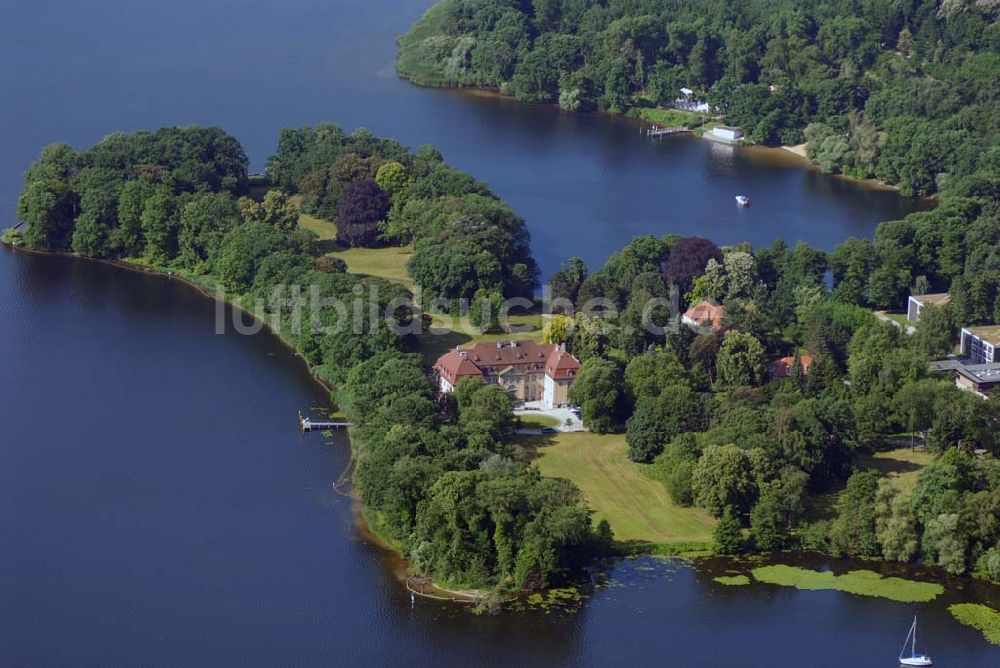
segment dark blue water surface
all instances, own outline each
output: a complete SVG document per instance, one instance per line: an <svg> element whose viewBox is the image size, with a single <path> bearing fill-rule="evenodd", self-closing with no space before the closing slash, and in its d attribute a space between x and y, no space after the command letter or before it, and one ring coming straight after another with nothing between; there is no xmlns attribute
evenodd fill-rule
<svg viewBox="0 0 1000 668"><path fill-rule="evenodd" d="M326 396L293 355L271 336L214 335L216 305L183 284L82 260L2 251L0 258L0 533L0 666L161 665L451 665L892 666L912 614L919 611L926 648L945 666L1000 666L1000 652L947 614L947 601L970 600L1000 605L995 589L956 579L946 600L915 606L828 592L804 592L765 586L723 588L704 569L646 559L621 562L612 568L608 582L571 611L509 612L486 618L453 606L411 601L395 577L396 561L364 538L349 499L332 488L349 462L346 442L298 435L295 412L325 405ZM647 142L630 123L407 85L392 75L393 39L425 9L427 0L262 3L258 1L7 2L0 5L0 212L12 218L21 172L44 144L62 139L83 147L112 131L191 123L219 124L242 139L258 169L275 143L278 127L329 121L368 128L412 145L435 142L450 161L486 180L528 220L545 271L572 253L597 263L636 233L696 232L723 242L802 238L826 247L849 234L870 234L876 221L904 214L914 203L818 175L770 154L722 150L694 140ZM748 211L731 206L735 191L755 198Z"/></svg>
<svg viewBox="0 0 1000 668"><path fill-rule="evenodd" d="M256 0L101 0L5 0L0 15L0 88L4 93L0 113L0 212L11 217L23 170L45 144L59 140L85 147L111 132L180 124L218 124L241 139L256 170L263 167L281 128L330 121L348 128L363 126L412 146L434 142L450 162L486 181L527 220L535 241L534 250L546 275L571 254L597 264L637 233L702 234L724 244L746 240L765 245L780 236L791 242L801 239L828 249L847 236L870 235L878 221L900 217L918 205L888 192L877 192L801 168L795 158L771 152L739 151L686 137L650 142L634 123L449 91L422 89L397 79L394 72L395 39L430 5L430 0L294 0L279 3ZM752 208L736 208L733 197L740 193L752 197Z"/></svg>

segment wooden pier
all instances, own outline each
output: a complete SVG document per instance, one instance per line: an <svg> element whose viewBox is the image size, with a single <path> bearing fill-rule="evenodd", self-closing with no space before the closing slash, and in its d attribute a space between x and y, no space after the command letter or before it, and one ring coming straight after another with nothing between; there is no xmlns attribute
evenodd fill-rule
<svg viewBox="0 0 1000 668"><path fill-rule="evenodd" d="M336 429L341 429L350 427L351 423L344 421L316 421L302 415L301 410L298 414L298 420L302 433L317 431L328 431Z"/></svg>
<svg viewBox="0 0 1000 668"><path fill-rule="evenodd" d="M691 133L690 129L684 126L670 127L660 127L655 125L646 130L646 137L660 137L678 134L682 134Z"/></svg>

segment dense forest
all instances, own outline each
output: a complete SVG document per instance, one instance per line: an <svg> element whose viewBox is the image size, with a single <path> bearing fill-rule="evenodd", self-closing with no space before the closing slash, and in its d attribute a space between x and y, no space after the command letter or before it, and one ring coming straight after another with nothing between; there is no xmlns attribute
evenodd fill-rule
<svg viewBox="0 0 1000 668"><path fill-rule="evenodd" d="M303 211L337 223L339 243L350 246L376 246L386 244L413 244L415 250L407 271L421 290L422 304L441 299L445 310L456 310L460 299L531 296L538 284L539 271L530 249L530 238L523 220L474 178L447 165L435 147L423 146L414 155L395 141L379 139L362 130L349 135L334 126L323 125L312 128L282 130L276 154L269 159L268 175L288 193L301 193Z"/></svg>
<svg viewBox="0 0 1000 668"><path fill-rule="evenodd" d="M957 388L950 377L933 377L929 362L952 351L956 338L955 317L962 304L926 308L912 337L868 311L849 257L871 255L855 239L828 256L802 243L791 249L781 241L756 251L747 246L720 248L705 238L638 237L593 273L576 258L565 264L550 281L556 295L580 305L598 296L615 305L600 317L557 315L546 327L547 340L563 342L584 362L570 394L586 425L598 433L624 429L631 459L648 465L677 504L701 506L720 518L716 538L722 551L773 550L801 546L834 554L938 565L954 573L973 572L1000 582L1000 442L1000 396L985 399ZM727 311L722 329L697 332L685 326L657 335L640 326L639 309L651 297L666 297L671 285L686 291L686 304L705 298L723 303ZM888 447L904 447L918 443L938 456L921 471L914 489L901 488L871 467L872 454ZM769 378L769 361L792 356L790 378ZM831 510L816 503L846 485ZM972 249L949 257L959 265L979 254ZM912 240L899 251L918 262ZM834 276L832 290L823 278L832 267ZM750 528L748 540L741 535L741 526Z"/></svg>
<svg viewBox="0 0 1000 668"><path fill-rule="evenodd" d="M298 225L299 211L290 197L300 191L311 210L335 213L340 241L348 245L414 241L414 277L430 292L448 298L471 297L481 291L508 296L530 294L538 278L523 222L476 180L445 165L431 146L412 153L394 141L380 140L362 129L349 135L332 125L282 131L278 150L269 163L270 180L276 188L248 196L247 158L237 141L216 128L168 128L152 133L115 134L83 152L62 144L48 146L28 171L17 211L27 230L18 234L27 247L115 259L173 273L205 287L225 286L228 299L267 320L334 390L334 400L353 422L352 443L356 456L355 482L371 525L429 577L452 584L505 590L545 586L566 576L577 565L608 546L607 528L598 540L579 492L571 483L540 478L536 468L506 458L503 441L512 420L511 396L499 387L463 386L455 402L441 402L417 355L401 352L414 346L398 328L414 317L413 309L393 310L395 321L367 317L367 310L337 309L359 295L373 295L381 312L394 300L412 300L406 288L382 279L347 273L345 265ZM464 266L474 273L452 284L435 271L450 257L466 254L468 242L478 249ZM301 329L293 318L298 300L311 299L316 321ZM307 285L309 293L284 290Z"/></svg>
<svg viewBox="0 0 1000 668"><path fill-rule="evenodd" d="M880 224L874 239L848 239L828 254L805 244L718 248L710 239L639 236L593 271L573 257L550 278L552 294L578 306L600 297L608 307L599 312L549 317L543 334L548 342L564 342L583 363L570 397L593 432L624 431L631 458L660 480L677 504L701 506L721 518L716 539L721 551L805 547L835 554L915 561L1000 580L1000 396L983 400L930 373L929 361L952 351L958 327L1000 320L1000 203L989 192L944 195L937 209ZM333 305L374 289L379 308L412 295L399 284L354 273L299 223L299 207L334 219L340 245L413 244L408 271L425 298L450 311L460 299L492 300L533 294L538 272L523 221L476 180L447 166L432 146L412 152L395 142L324 125L283 131L268 167L271 190L249 189L245 156L237 141L216 129L187 128L113 135L87 151L50 145L27 171L18 211L28 246L131 262L174 273L206 286L223 285L232 300L268 319L332 387L335 401L354 425L355 480L371 525L423 572L444 583L510 590L552 584L612 544L606 522L594 529L579 490L569 482L542 478L511 438L513 400L501 387L462 382L454 394L440 398L414 350L418 344L396 326L412 323L413 310L394 311L391 322ZM642 324L647 302L680 293L682 307L704 299L725 305L723 331L650 333ZM921 443L936 456L910 489L894 485L863 463L877 449L900 443ZM925 308L914 336L875 318L870 309L901 307L908 294L950 290L950 304ZM304 295L279 290L287 285L309 285L319 302L317 326L297 330L289 312ZM793 357L791 378L771 380L766 364L784 355ZM843 489L832 508L818 509L816 502ZM653 318L665 322L675 315L663 308Z"/></svg>
<svg viewBox="0 0 1000 668"><path fill-rule="evenodd" d="M771 145L809 143L808 154L826 171L898 184L905 195L998 193L1000 126L1000 27L997 22L1000 5L994 0L820 0L807 2L788 0L442 0L400 40L398 70L402 76L424 85L471 85L495 88L524 101L557 103L566 110L625 112L634 107L672 104L682 87L690 88L730 123L744 127L749 141Z"/></svg>

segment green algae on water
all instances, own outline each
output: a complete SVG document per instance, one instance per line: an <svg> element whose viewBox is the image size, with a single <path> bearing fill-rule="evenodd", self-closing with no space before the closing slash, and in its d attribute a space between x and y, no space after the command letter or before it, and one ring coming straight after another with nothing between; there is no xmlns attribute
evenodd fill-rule
<svg viewBox="0 0 1000 668"><path fill-rule="evenodd" d="M752 569L752 573L755 579L764 583L789 586L804 590L837 590L857 595L879 597L901 602L925 602L933 600L944 592L944 587L938 583L911 580L895 577L885 577L875 572L867 570L857 570L838 575L828 571L818 571L785 565L770 565Z"/></svg>
<svg viewBox="0 0 1000 668"><path fill-rule="evenodd" d="M720 584L731 586L749 585L751 581L747 575L740 574L738 575L723 575L712 578L714 581Z"/></svg>
<svg viewBox="0 0 1000 668"><path fill-rule="evenodd" d="M979 630L988 642L1000 646L1000 612L982 604L967 603L951 604L948 609L954 618L963 624Z"/></svg>
<svg viewBox="0 0 1000 668"><path fill-rule="evenodd" d="M584 597L578 588L572 587L558 588L532 593L522 600L522 604L515 607L520 610L533 609L540 609L546 611L558 610L573 611L581 606Z"/></svg>

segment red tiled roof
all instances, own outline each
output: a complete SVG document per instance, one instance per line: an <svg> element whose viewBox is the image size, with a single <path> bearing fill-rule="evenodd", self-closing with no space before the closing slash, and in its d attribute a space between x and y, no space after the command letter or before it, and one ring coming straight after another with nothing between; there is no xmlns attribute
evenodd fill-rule
<svg viewBox="0 0 1000 668"><path fill-rule="evenodd" d="M556 380L563 380L572 377L580 369L580 364L578 360L560 347L555 350L549 357L545 367L546 374Z"/></svg>
<svg viewBox="0 0 1000 668"><path fill-rule="evenodd" d="M461 351L453 350L440 357L435 364L434 368L440 376L446 379L449 383L453 385L457 384L458 380L464 377L482 377L482 371L462 353L466 351Z"/></svg>
<svg viewBox="0 0 1000 668"><path fill-rule="evenodd" d="M784 378L791 377L795 361L794 356L787 356L771 362L768 366L768 370L771 377L776 378ZM813 358L807 354L802 354L799 359L800 366L803 374L808 374L810 368L813 362Z"/></svg>
<svg viewBox="0 0 1000 668"><path fill-rule="evenodd" d="M684 318L699 324L706 322L711 322L713 328L721 328L725 315L725 308L721 305L715 305L705 300L694 305L683 314Z"/></svg>
<svg viewBox="0 0 1000 668"><path fill-rule="evenodd" d="M451 351L440 357L434 365L435 371L453 385L461 378L498 374L501 370L511 367L532 366L555 379L565 379L571 377L580 367L579 361L558 344L542 344L532 341L520 341L518 342L480 343L468 349Z"/></svg>

